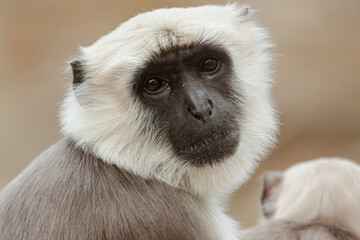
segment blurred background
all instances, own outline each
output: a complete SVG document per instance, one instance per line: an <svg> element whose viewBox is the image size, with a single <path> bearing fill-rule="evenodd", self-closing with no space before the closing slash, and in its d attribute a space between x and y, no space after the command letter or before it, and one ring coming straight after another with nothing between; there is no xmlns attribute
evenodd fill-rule
<svg viewBox="0 0 360 240"><path fill-rule="evenodd" d="M261 174L267 169L284 169L296 162L324 156L344 156L360 163L360 0L271 0L240 1L257 9L257 17L263 25L268 28L276 45L273 51L276 56L276 83L273 93L281 118L281 133L277 147L261 165L252 179L233 196L229 210L231 215L245 226L250 226L256 222L259 216L259 199L261 188ZM65 83L70 80L64 77L63 72L67 61L77 54L79 45L88 46L101 36L112 30L120 23L138 13L161 7L186 6L193 6L205 4L222 4L228 1L193 0L189 1L143 0L122 1L108 0L45 0L26 1L22 0L0 0L0 190L25 168L33 158L46 148L61 138L58 125L58 108L63 96Z"/></svg>

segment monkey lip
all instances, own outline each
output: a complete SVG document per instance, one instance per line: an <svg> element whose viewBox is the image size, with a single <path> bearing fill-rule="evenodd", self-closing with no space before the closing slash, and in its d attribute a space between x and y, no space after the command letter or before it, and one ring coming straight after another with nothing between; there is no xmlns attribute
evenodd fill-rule
<svg viewBox="0 0 360 240"><path fill-rule="evenodd" d="M225 141L228 139L236 137L239 135L237 131L228 133L227 132L223 133L215 133L208 137L204 138L191 144L180 151L191 152L196 151L196 150L208 147L209 145L216 144L220 143L221 141Z"/></svg>
<svg viewBox="0 0 360 240"><path fill-rule="evenodd" d="M197 165L211 164L215 162L218 162L234 154L238 146L240 133L237 129L233 131L218 133L214 133L209 136L200 139L189 144L182 148L178 148L178 154L188 160Z"/></svg>

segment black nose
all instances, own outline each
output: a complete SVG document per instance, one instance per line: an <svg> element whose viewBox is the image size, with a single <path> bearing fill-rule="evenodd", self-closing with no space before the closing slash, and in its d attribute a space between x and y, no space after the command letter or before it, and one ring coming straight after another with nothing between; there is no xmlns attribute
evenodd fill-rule
<svg viewBox="0 0 360 240"><path fill-rule="evenodd" d="M189 103L188 110L189 112L193 117L201 122L206 122L213 114L213 109L214 105L212 101L209 99L201 99L203 100L197 99L197 101L193 101L190 105Z"/></svg>

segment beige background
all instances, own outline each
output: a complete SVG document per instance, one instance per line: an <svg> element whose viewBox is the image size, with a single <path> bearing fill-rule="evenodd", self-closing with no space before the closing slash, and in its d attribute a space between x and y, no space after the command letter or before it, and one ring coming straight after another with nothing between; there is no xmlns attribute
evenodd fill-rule
<svg viewBox="0 0 360 240"><path fill-rule="evenodd" d="M266 169L283 169L296 162L322 156L344 156L360 162L360 1L356 0L258 0L246 2L258 10L258 18L270 31L277 46L274 51L277 57L275 66L277 84L274 89L274 96L280 112L282 125L278 147L261 166L254 177L232 198L230 214L247 226L254 224L258 215L258 202L260 187L259 175ZM44 149L61 138L58 129L57 111L64 92L64 83L69 80L62 76L66 61L76 54L79 45L89 45L102 35L112 30L121 22L137 13L160 7L199 5L207 3L222 3L226 1L157 1L119 1L112 0L102 1L88 0L76 1L36 0L32 1L0 0L0 189L12 179L35 157Z"/></svg>

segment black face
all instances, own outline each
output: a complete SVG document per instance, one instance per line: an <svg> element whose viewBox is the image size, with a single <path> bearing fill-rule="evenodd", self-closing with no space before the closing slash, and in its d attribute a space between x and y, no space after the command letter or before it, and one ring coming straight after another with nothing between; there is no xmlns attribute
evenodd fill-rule
<svg viewBox="0 0 360 240"><path fill-rule="evenodd" d="M147 108L154 112L155 117L153 121L170 142L174 152L182 159L195 165L214 164L234 154L238 146L239 136L239 128L236 120L239 114L239 107L235 100L235 93L230 86L235 77L232 68L232 62L228 54L218 46L202 45L192 45L194 46L172 48L164 50L154 56L139 72L135 78L134 85L135 94Z"/></svg>

